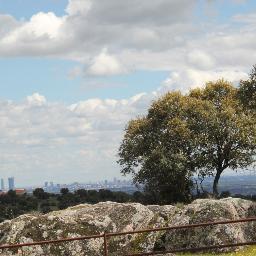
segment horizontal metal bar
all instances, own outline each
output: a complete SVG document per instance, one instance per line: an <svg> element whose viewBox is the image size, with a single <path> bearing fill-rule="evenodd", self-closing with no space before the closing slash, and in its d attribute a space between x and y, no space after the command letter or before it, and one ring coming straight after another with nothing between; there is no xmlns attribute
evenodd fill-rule
<svg viewBox="0 0 256 256"><path fill-rule="evenodd" d="M246 222L256 221L256 217L252 217L254 218L239 219L235 220L222 221L214 222L210 222L194 224L178 226L174 226L158 228L146 229L131 231L123 232L107 233L106 235L110 237L113 236L117 236L131 234L144 233L160 231L172 230L181 229L193 228L200 227L216 225L225 224L239 223Z"/></svg>
<svg viewBox="0 0 256 256"><path fill-rule="evenodd" d="M92 239L103 238L104 236L104 234L101 235L85 236L84 236L72 238L67 238L52 240L47 240L34 242L28 243L14 244L2 245L1 244L0 249L14 248L18 248L22 247L38 245L51 244L66 242L82 240Z"/></svg>
<svg viewBox="0 0 256 256"><path fill-rule="evenodd" d="M255 245L256 243L256 241L251 241L253 242L248 242L232 244L218 245L213 246L209 246L193 248L175 249L167 251L160 251L150 252L146 252L131 254L127 254L124 256L134 256L155 255L171 253L184 252L195 252L204 251L208 250L225 248L232 247L236 247L250 245Z"/></svg>

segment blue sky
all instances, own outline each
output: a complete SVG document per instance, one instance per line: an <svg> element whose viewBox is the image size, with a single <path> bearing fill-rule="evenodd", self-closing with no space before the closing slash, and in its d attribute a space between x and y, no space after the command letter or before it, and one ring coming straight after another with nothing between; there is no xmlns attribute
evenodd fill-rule
<svg viewBox="0 0 256 256"><path fill-rule="evenodd" d="M4 58L0 59L0 67L2 75L0 78L1 99L22 100L27 96L35 92L42 94L52 101L62 101L70 104L74 102L91 98L112 98L117 99L130 97L141 92L149 92L157 88L164 79L168 76L169 72L165 71L136 71L131 74L119 75L108 77L93 78L89 76L75 77L69 77L69 71L78 64L73 61L42 58Z"/></svg>
<svg viewBox="0 0 256 256"><path fill-rule="evenodd" d="M129 120L145 113L152 100L168 90L180 90L184 92L193 87L202 86L208 81L224 78L236 83L241 79L245 79L256 58L255 46L256 36L256 2L252 0L158 0L131 0L127 1L113 0L71 0L67 1L57 0L0 0L0 170L4 177L15 176L19 185L39 184L46 180L62 183L111 178L120 176L119 167L116 163L116 156L125 126Z"/></svg>
<svg viewBox="0 0 256 256"><path fill-rule="evenodd" d="M15 17L20 20L21 19L28 19L33 15L36 13L41 12L52 12L56 13L56 15L60 16L64 14L68 1L60 0L36 0L38 1L30 0L14 0L8 1L4 0L0 0L0 12L9 14Z"/></svg>

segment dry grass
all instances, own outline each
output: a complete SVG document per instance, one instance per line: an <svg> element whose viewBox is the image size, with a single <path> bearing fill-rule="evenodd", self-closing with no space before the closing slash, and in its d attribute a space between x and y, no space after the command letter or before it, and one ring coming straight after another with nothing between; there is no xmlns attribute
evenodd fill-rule
<svg viewBox="0 0 256 256"><path fill-rule="evenodd" d="M180 254L178 255L187 256L194 256L198 255L205 256L211 256L215 255L224 256L256 256L256 246L249 246L247 249L236 252L226 253L217 254L215 253L210 254L208 253L202 254L198 253L197 255L197 253L189 254Z"/></svg>

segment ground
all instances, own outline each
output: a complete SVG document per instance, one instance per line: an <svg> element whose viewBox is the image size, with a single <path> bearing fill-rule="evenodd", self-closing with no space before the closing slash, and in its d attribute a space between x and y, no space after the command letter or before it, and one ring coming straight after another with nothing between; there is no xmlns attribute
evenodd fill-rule
<svg viewBox="0 0 256 256"><path fill-rule="evenodd" d="M256 254L256 244L255 246L251 246L244 250L237 252L233 252L229 253L217 254L220 256L255 256ZM179 254L177 255L188 256L197 256L195 255L209 256L216 255L216 253L211 254L207 253L208 254Z"/></svg>

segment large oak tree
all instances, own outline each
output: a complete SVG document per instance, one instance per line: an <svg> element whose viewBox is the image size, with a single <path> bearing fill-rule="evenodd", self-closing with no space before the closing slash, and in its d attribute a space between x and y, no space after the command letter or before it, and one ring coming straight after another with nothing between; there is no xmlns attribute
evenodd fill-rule
<svg viewBox="0 0 256 256"><path fill-rule="evenodd" d="M218 195L218 184L221 174L228 168L234 170L250 166L255 160L256 140L255 142L256 127L254 111L250 110L241 103L240 90L228 82L223 80L215 82L209 82L204 88L191 90L188 94L184 95L179 92L170 92L152 103L146 116L130 121L125 131L124 137L119 150L119 162L122 168L121 173L126 174L132 174L135 183L144 184L146 188L154 192L158 197L159 201L166 203L176 201L186 201L189 197L192 177L197 174L214 176L213 190L214 194Z"/></svg>

